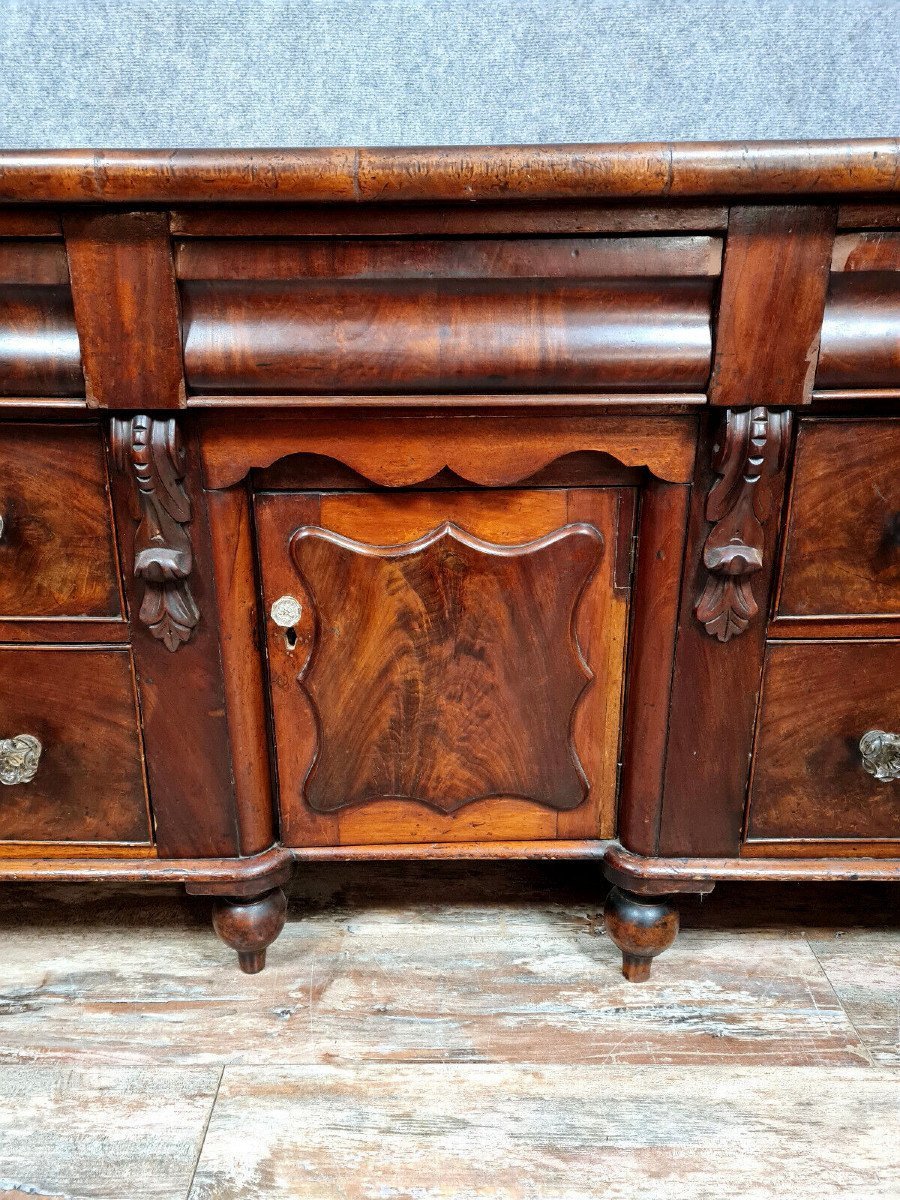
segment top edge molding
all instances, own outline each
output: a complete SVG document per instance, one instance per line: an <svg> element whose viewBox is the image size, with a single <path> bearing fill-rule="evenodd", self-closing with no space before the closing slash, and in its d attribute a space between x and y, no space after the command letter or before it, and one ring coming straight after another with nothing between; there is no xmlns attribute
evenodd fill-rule
<svg viewBox="0 0 900 1200"><path fill-rule="evenodd" d="M487 201L681 199L718 196L814 196L897 193L900 189L900 140L896 139L665 143L351 149L37 150L0 152L0 203L247 203Z"/></svg>

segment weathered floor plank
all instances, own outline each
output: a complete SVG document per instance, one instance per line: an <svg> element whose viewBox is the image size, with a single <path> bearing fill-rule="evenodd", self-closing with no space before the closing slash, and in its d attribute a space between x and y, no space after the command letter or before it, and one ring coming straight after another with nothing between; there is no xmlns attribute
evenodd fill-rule
<svg viewBox="0 0 900 1200"><path fill-rule="evenodd" d="M484 1196L496 1200L634 1200L720 1200L724 1197L790 1200L894 1200L900 1191L900 1111L896 1073L870 1069L722 1069L658 1068L648 1072L619 1067L460 1065L341 1067L227 1068L196 1173L190 1200L306 1200L465 1200Z"/></svg>
<svg viewBox="0 0 900 1200"><path fill-rule="evenodd" d="M875 1064L900 1066L900 936L884 930L837 929L809 935L808 940L839 1000Z"/></svg>
<svg viewBox="0 0 900 1200"><path fill-rule="evenodd" d="M136 1200L182 1200L188 1191L221 1074L219 1069L134 1069L66 1067L52 1064L0 1065L0 1197L64 1197L68 1200Z"/></svg>
<svg viewBox="0 0 900 1200"><path fill-rule="evenodd" d="M862 1043L797 925L766 924L763 914L738 905L735 928L728 928L728 905L715 907L715 897L686 911L681 939L656 965L650 984L635 987L621 979L618 953L602 932L599 873L580 864L353 864L308 868L298 883L287 929L270 952L270 967L257 978L238 974L231 954L209 933L206 904L170 894L50 887L0 889L0 929L7 966L0 990L0 1061L35 1059L134 1065L146 1062L209 1064L420 1062L850 1065L869 1062Z"/></svg>

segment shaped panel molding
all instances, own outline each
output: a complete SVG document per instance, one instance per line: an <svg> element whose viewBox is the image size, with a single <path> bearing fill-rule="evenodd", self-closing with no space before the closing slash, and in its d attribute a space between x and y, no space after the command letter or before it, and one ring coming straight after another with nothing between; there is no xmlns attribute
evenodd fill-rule
<svg viewBox="0 0 900 1200"><path fill-rule="evenodd" d="M759 610L752 589L752 577L763 565L765 523L772 512L771 480L783 469L789 440L791 413L773 412L762 406L747 410L728 410L715 452L714 467L719 477L707 497L706 517L713 525L706 542L702 561L708 572L705 585L694 612L709 634L724 643L744 632Z"/></svg>
<svg viewBox="0 0 900 1200"><path fill-rule="evenodd" d="M417 801L445 814L490 797L518 797L558 810L571 810L586 800L588 785L573 743L573 720L580 699L592 676L576 640L575 617L581 595L603 556L603 537L591 524L571 523L537 540L514 546L497 545L468 534L448 520L415 542L375 547L312 525L295 531L290 544L291 557L313 605L316 626L309 658L299 677L316 719L319 749L303 786L306 805L321 813L385 798Z"/></svg>
<svg viewBox="0 0 900 1200"><path fill-rule="evenodd" d="M193 566L193 554L188 526L192 517L190 500L184 487L185 457L176 421L140 415L131 418L113 420L111 439L116 466L129 474L134 485L135 519L139 521L134 548L134 575L143 582L144 592L139 617L154 636L173 652L190 638L200 619L200 614L190 588L189 579Z"/></svg>

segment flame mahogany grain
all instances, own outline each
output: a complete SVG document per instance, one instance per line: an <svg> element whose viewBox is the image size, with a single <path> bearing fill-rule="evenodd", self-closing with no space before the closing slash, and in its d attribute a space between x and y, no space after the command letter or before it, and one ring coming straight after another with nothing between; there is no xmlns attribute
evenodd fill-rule
<svg viewBox="0 0 900 1200"><path fill-rule="evenodd" d="M636 981L678 930L671 895L709 892L717 879L900 879L896 783L863 772L857 744L869 728L897 732L900 365L900 141L361 149L0 152L0 737L39 734L46 754L34 782L0 786L0 879L172 881L217 897L215 927L253 973L285 920L284 887L295 860L581 858L599 863L614 886L606 923ZM275 625L270 606L285 595L302 606L294 628Z"/></svg>

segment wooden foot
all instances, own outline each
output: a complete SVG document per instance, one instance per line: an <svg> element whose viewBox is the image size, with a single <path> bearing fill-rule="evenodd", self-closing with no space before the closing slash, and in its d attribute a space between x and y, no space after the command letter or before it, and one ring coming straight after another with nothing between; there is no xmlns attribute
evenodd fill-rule
<svg viewBox="0 0 900 1200"><path fill-rule="evenodd" d="M665 898L637 896L615 886L608 895L604 911L604 921L606 932L623 953L622 974L631 982L642 982L649 978L652 959L671 945L677 936L679 925L677 909Z"/></svg>
<svg viewBox="0 0 900 1200"><path fill-rule="evenodd" d="M266 949L277 937L285 924L287 904L284 892L278 887L257 896L248 898L219 898L214 902L213 915L213 925L216 932L223 941L238 953L238 959L241 970L248 974L255 974L264 969L266 957Z"/></svg>

